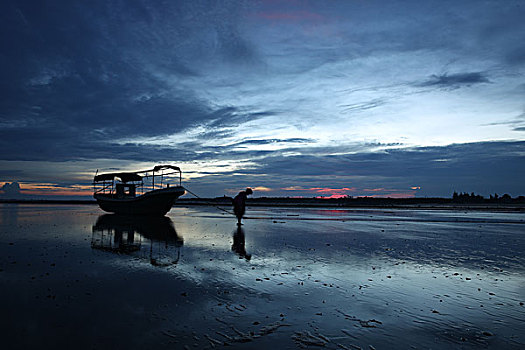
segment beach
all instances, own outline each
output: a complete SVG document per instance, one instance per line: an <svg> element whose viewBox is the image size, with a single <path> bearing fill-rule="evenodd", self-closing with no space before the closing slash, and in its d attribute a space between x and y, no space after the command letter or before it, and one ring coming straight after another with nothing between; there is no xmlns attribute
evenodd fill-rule
<svg viewBox="0 0 525 350"><path fill-rule="evenodd" d="M211 206L176 206L163 218L120 217L102 212L97 206L89 205L0 204L0 296L3 312L0 325L8 349L47 348L98 349L102 348L239 349L289 349L312 348L341 349L479 349L521 349L525 345L525 213L495 211L338 208L248 207L243 226L238 227L234 217Z"/></svg>

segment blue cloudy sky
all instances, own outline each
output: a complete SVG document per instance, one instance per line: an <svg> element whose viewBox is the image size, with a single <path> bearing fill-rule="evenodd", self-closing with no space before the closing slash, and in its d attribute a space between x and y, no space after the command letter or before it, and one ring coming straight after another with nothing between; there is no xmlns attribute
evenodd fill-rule
<svg viewBox="0 0 525 350"><path fill-rule="evenodd" d="M509 193L514 196L525 194L525 1L385 1L363 0L328 1L286 0L232 1L148 1L144 0L98 1L2 1L0 7L0 185L17 181L25 194L85 194L95 171L118 169L136 170L160 163L178 164L185 172L185 184L203 196L230 195L246 186L255 187L257 196L450 196L454 190L481 193Z"/></svg>

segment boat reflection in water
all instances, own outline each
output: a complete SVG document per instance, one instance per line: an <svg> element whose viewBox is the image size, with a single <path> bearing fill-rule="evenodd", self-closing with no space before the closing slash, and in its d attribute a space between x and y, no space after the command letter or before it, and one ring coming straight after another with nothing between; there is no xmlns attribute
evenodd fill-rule
<svg viewBox="0 0 525 350"><path fill-rule="evenodd" d="M170 218L166 217L128 216L113 214L106 214L98 217L96 223L92 229L92 238L91 245L92 249L106 251L118 254L132 255L143 259L147 259L153 266L167 266L175 264L180 260L180 249L183 245L183 238L178 235Z"/></svg>

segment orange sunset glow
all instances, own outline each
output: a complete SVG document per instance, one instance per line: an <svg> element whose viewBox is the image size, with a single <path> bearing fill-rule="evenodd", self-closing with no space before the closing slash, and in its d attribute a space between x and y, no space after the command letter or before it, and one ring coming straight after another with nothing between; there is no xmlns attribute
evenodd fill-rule
<svg viewBox="0 0 525 350"><path fill-rule="evenodd" d="M39 195L43 196L47 195L66 196L91 196L93 191L91 186L87 185L83 185L61 186L57 184L51 183L20 183L20 193L27 195Z"/></svg>

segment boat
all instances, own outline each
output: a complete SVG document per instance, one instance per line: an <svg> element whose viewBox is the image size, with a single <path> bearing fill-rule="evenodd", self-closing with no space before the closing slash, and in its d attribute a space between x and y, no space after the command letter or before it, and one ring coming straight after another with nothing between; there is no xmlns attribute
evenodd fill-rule
<svg viewBox="0 0 525 350"><path fill-rule="evenodd" d="M126 215L137 215L164 216L172 207L178 198L185 194L185 190L181 183L182 179L182 172L180 168L172 165L157 165L153 169L131 172L119 172L98 174L98 169L94 178L93 185L93 195L102 210L112 213ZM179 183L174 185L174 181Z"/></svg>

